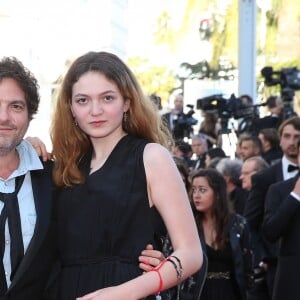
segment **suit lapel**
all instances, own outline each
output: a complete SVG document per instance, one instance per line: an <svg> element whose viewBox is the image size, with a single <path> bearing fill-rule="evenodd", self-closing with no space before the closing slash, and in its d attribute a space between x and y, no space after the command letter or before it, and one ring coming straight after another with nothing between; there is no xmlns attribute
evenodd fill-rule
<svg viewBox="0 0 300 300"><path fill-rule="evenodd" d="M19 267L9 288L9 290L14 287L28 269L28 268L40 249L41 245L45 238L49 227L51 214L51 206L52 190L51 177L46 176L43 170L31 171L31 177L33 193L37 218L36 219L36 223L34 233L23 259Z"/></svg>
<svg viewBox="0 0 300 300"><path fill-rule="evenodd" d="M287 197L293 189L295 185L297 180L298 180L299 176L300 175L297 175L292 178L290 178L287 182L286 180L285 190L287 193Z"/></svg>
<svg viewBox="0 0 300 300"><path fill-rule="evenodd" d="M275 170L275 174L276 182L283 181L284 179L283 173L282 160L281 160L276 164L274 166Z"/></svg>

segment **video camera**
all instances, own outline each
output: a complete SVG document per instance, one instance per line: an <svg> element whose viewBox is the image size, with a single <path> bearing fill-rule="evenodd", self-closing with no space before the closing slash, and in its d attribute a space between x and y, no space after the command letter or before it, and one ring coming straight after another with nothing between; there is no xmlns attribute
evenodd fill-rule
<svg viewBox="0 0 300 300"><path fill-rule="evenodd" d="M194 106L189 104L189 105L186 106L190 108L190 110L186 113L182 113L178 115L174 120L173 118L173 123L175 127L174 126L174 131L180 132L180 138L188 137L189 138L193 131L193 127L192 126L197 124L198 122L198 120L193 117L193 115L195 112L193 108L194 108Z"/></svg>
<svg viewBox="0 0 300 300"><path fill-rule="evenodd" d="M249 106L245 105L241 99L232 94L229 99L224 98L222 94L217 94L209 96L197 100L197 109L207 112L214 112L218 113L219 117L228 119L231 118L238 119L250 114L249 110Z"/></svg>
<svg viewBox="0 0 300 300"><path fill-rule="evenodd" d="M191 109L186 113L181 113L175 116L174 117L174 123L178 125L183 129L188 129L192 126L197 124L198 122L198 120L192 117L195 112L193 109L194 106L192 105L185 105Z"/></svg>
<svg viewBox="0 0 300 300"><path fill-rule="evenodd" d="M186 106L191 109L183 116L179 123L182 124L186 125L187 127L195 125L198 123L198 120L193 117L194 113L195 113L194 109L194 105L189 104L187 105Z"/></svg>
<svg viewBox="0 0 300 300"><path fill-rule="evenodd" d="M266 103L255 105L248 105L243 102L241 98L239 98L232 94L229 99L224 98L222 94L216 94L214 95L208 96L197 100L197 108L205 112L212 113L216 113L220 119L221 125L221 133L227 133L231 131L228 128L228 121L230 118L239 119L243 119L242 123L239 123L243 125L238 127L237 134L239 134L248 130L254 130L250 127L254 124L253 120L259 118L259 113L257 107L266 105Z"/></svg>
<svg viewBox="0 0 300 300"><path fill-rule="evenodd" d="M279 84L280 84L281 88L289 88L293 90L300 90L300 71L296 68L298 67L287 68L283 68L279 71L274 71L272 67L264 67L261 71L262 76L265 78L265 84L268 86L273 86Z"/></svg>
<svg viewBox="0 0 300 300"><path fill-rule="evenodd" d="M295 94L295 90L300 90L300 72L297 67L283 68L279 71L274 71L272 67L266 66L261 71L262 76L264 77L266 86L273 86L279 84L280 86L281 97L284 103L284 119L294 115L293 106L292 102Z"/></svg>

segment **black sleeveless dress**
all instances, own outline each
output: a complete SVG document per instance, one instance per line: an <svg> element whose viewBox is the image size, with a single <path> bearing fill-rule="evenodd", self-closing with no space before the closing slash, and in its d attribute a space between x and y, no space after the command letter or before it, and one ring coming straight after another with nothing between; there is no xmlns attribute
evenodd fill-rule
<svg viewBox="0 0 300 300"><path fill-rule="evenodd" d="M88 176L91 156L89 152L81 163L80 167L87 175L87 181L83 184L60 190L56 198L56 207L55 211L57 228L58 245L62 268L57 282L58 294L57 299L69 300L108 286L118 285L142 274L138 266L138 257L147 244L151 243L157 246L157 242L163 231L162 222L155 208L150 208L147 193L146 179L143 161L143 152L147 141L135 138L127 135L121 139L115 147L105 163L101 168L92 174ZM151 296L146 299L156 299Z"/></svg>

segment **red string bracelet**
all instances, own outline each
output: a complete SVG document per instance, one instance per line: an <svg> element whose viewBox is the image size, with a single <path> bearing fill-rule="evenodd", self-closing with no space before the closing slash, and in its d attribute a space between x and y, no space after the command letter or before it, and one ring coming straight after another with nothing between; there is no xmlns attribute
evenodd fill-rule
<svg viewBox="0 0 300 300"><path fill-rule="evenodd" d="M163 282L162 277L158 269L154 269L151 271L154 271L158 274L159 278L159 286L157 290L154 294L156 295L160 293L163 287Z"/></svg>
<svg viewBox="0 0 300 300"><path fill-rule="evenodd" d="M159 271L162 266L167 262L167 259L166 259L160 263L161 264L156 267L157 268L152 268L151 272L152 271L154 271L158 274L159 278L159 285L158 290L154 293L155 295L160 293L162 291L163 287L163 280L161 275Z"/></svg>

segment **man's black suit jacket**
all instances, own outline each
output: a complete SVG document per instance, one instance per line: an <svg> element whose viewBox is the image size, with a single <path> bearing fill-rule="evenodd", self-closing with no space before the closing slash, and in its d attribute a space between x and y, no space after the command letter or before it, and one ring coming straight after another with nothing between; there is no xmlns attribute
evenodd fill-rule
<svg viewBox="0 0 300 300"><path fill-rule="evenodd" d="M251 179L252 183L252 188L249 194L249 196L245 205L245 216L250 227L258 230L261 226L263 219L265 199L269 187L272 184L283 180L282 159L275 164L264 170L257 173L253 175Z"/></svg>
<svg viewBox="0 0 300 300"><path fill-rule="evenodd" d="M263 225L263 232L265 236L269 241L273 242L280 239L279 254L275 279L273 297L274 300L279 300L283 299L296 300L300 299L299 279L300 261L300 202L292 196L290 194L294 187L298 176L297 176L288 180L272 185L269 190L267 195L265 213Z"/></svg>
<svg viewBox="0 0 300 300"><path fill-rule="evenodd" d="M276 148L273 148L266 152L262 154L262 158L270 165L272 165L276 163L277 161L281 160L281 159L283 155L282 151L280 147Z"/></svg>
<svg viewBox="0 0 300 300"><path fill-rule="evenodd" d="M0 297L1 300L25 300L34 299L38 300L42 299L50 271L54 265L55 259L55 246L52 226L50 226L52 209L52 194L53 190L52 175L52 162L44 163L44 170L39 170L31 171L31 178L36 211L37 216L36 221L36 225L33 236L22 261L11 283L5 296Z"/></svg>
<svg viewBox="0 0 300 300"><path fill-rule="evenodd" d="M265 207L265 200L267 192L271 184L282 181L283 180L282 159L275 164L264 170L253 175L251 179L252 181L252 188L250 192L245 205L244 214L245 218L246 218L252 232L253 240L253 247L255 250L255 264L259 263L263 259L267 261L277 256L277 245L270 243L263 239L261 229L262 231L262 225Z"/></svg>

